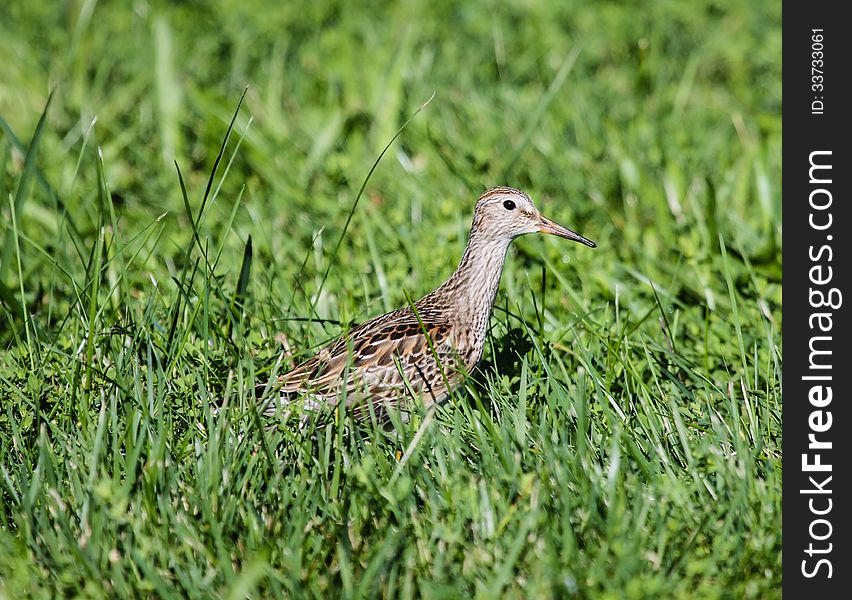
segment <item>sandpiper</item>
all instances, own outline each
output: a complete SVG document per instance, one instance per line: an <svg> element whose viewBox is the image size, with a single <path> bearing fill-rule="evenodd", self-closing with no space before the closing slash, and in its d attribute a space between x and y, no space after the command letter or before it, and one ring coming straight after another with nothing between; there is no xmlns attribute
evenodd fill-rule
<svg viewBox="0 0 852 600"><path fill-rule="evenodd" d="M475 366L483 354L489 318L495 298L509 245L518 236L537 232L550 234L596 247L593 241L544 217L526 193L510 187L496 187L487 190L478 199L466 248L457 269L442 285L413 304L374 318L353 328L302 364L282 376L263 394L266 403L264 413L268 416L290 412L295 401L311 411L328 404L332 406L345 399L346 407L357 420L372 415L383 421L390 410L404 410L413 400L429 405L443 401Z"/></svg>

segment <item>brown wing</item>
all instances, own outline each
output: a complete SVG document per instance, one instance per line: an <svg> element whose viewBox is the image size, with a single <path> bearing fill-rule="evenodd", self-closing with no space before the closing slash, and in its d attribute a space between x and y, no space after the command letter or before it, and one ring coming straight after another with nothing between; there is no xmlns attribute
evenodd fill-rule
<svg viewBox="0 0 852 600"><path fill-rule="evenodd" d="M335 403L346 393L347 405L355 405L358 418L368 416L370 412L365 400L372 404L375 412L381 412L405 397L418 396L428 405L443 400L448 391L447 386L454 387L461 378L457 365L457 355L450 325L445 320L432 317L421 324L410 309L403 309L362 324L326 347L309 360L279 378L280 390L284 395L308 394L316 403ZM273 413L276 407L272 406L266 412ZM424 335L424 327L429 336Z"/></svg>

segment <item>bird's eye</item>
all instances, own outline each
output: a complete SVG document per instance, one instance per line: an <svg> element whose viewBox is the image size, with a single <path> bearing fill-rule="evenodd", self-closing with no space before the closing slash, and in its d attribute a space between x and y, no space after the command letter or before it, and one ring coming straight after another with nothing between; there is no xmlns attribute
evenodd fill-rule
<svg viewBox="0 0 852 600"><path fill-rule="evenodd" d="M515 203L511 200L505 200L503 204L504 208L508 210L514 210L516 207Z"/></svg>

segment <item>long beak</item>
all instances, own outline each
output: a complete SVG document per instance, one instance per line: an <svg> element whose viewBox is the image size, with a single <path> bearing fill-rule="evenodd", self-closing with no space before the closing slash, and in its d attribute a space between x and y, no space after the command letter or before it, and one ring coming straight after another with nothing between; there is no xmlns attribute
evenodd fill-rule
<svg viewBox="0 0 852 600"><path fill-rule="evenodd" d="M555 235L567 239L579 242L592 248L596 248L596 243L581 235L554 222L544 217L541 217L538 232Z"/></svg>

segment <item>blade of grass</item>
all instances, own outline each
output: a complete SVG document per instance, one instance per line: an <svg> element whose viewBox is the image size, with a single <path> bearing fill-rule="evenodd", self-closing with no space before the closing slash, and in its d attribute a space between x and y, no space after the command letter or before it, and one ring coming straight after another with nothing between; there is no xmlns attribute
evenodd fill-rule
<svg viewBox="0 0 852 600"><path fill-rule="evenodd" d="M368 172L361 185L356 195L351 208L348 213L346 221L330 258L328 265L325 271L315 294L315 298L319 298L331 269L336 263L339 252L351 222L367 184L375 171L386 152L414 118L429 105L434 98L436 93L434 91L431 96L407 119L381 151Z"/></svg>
<svg viewBox="0 0 852 600"><path fill-rule="evenodd" d="M53 96L53 91L48 97L25 155L24 165L15 195L13 206L14 214L21 214L23 207L28 195L31 180L36 170L35 164L39 146L44 130L47 115ZM7 232L4 239L0 261L0 282L6 282L6 271L10 262L12 250L16 240L11 233Z"/></svg>

